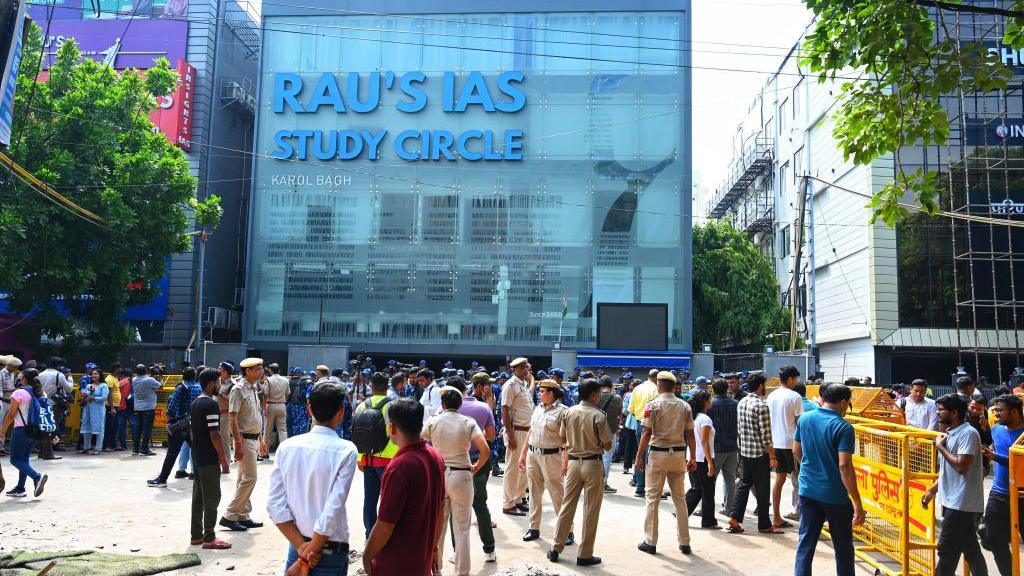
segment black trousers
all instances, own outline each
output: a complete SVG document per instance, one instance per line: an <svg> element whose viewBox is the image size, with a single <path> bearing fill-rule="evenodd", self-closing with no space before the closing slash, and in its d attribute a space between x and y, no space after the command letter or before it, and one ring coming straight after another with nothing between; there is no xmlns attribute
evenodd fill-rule
<svg viewBox="0 0 1024 576"><path fill-rule="evenodd" d="M1009 496L991 491L989 496L984 515L985 529L984 544L992 553L1001 576L1011 576L1012 558L1010 548L1010 505ZM1021 538L1024 542L1024 500L1022 500L1018 509Z"/></svg>
<svg viewBox="0 0 1024 576"><path fill-rule="evenodd" d="M708 465L706 461L697 463L696 471L689 472L690 487L686 494L685 498L689 515L693 515L699 503L701 507L702 528L717 526L717 521L715 515L715 497L716 483L714 477L707 477Z"/></svg>
<svg viewBox="0 0 1024 576"><path fill-rule="evenodd" d="M937 546L938 562L935 571L936 576L955 576L961 555L965 558L969 565L972 574L976 576L988 576L987 565L982 554L976 531L979 513L967 512L943 507L941 526Z"/></svg>
<svg viewBox="0 0 1024 576"><path fill-rule="evenodd" d="M768 454L756 458L740 457L742 471L738 485L731 518L742 524L750 493L753 490L756 501L756 512L758 519L758 530L765 530L772 527L772 521L769 515L770 487L770 460Z"/></svg>
<svg viewBox="0 0 1024 576"><path fill-rule="evenodd" d="M134 413L135 417L134 422L137 426L133 426L133 452L138 453L145 453L150 451L150 443L152 428L155 416L155 410L150 410L140 411L136 410Z"/></svg>
<svg viewBox="0 0 1024 576"><path fill-rule="evenodd" d="M174 434L170 434L168 438L168 448L162 466L161 471L157 479L163 482L166 482L177 459L183 446L187 440L189 431L185 430Z"/></svg>
<svg viewBox="0 0 1024 576"><path fill-rule="evenodd" d="M205 542L212 542L215 538L215 526L218 518L217 513L221 497L220 482L220 465L194 466L194 476L191 521L191 539L196 540L201 539Z"/></svg>

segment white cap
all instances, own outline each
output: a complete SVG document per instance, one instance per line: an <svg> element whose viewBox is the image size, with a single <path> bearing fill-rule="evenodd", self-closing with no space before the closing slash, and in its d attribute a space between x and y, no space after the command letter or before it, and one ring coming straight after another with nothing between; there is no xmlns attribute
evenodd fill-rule
<svg viewBox="0 0 1024 576"><path fill-rule="evenodd" d="M315 367L317 371L322 371L326 373L329 373L330 371L329 367L325 365L322 364Z"/></svg>
<svg viewBox="0 0 1024 576"><path fill-rule="evenodd" d="M18 358L12 355L7 357L6 358L6 365L15 368L20 368L23 362Z"/></svg>
<svg viewBox="0 0 1024 576"><path fill-rule="evenodd" d="M264 365L263 364L263 360L260 358L250 357L245 359L240 362L240 367L245 368L250 368Z"/></svg>
<svg viewBox="0 0 1024 576"><path fill-rule="evenodd" d="M520 365L528 363L528 359L524 357L520 357L515 359L509 364L509 366L514 368Z"/></svg>
<svg viewBox="0 0 1024 576"><path fill-rule="evenodd" d="M677 379L675 375L668 371L662 371L657 373L657 380L665 380L673 382L677 382Z"/></svg>

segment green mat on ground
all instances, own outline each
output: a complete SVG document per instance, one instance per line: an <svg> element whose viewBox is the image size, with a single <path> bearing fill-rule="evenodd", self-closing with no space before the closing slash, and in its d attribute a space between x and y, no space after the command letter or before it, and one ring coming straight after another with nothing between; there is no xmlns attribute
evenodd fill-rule
<svg viewBox="0 0 1024 576"><path fill-rule="evenodd" d="M170 554L156 557L148 556L99 553L91 550L73 550L57 552L35 552L15 551L11 553L0 554L0 576L34 576L52 560L56 560L56 564L46 576L146 576L198 565L202 562L196 554Z"/></svg>

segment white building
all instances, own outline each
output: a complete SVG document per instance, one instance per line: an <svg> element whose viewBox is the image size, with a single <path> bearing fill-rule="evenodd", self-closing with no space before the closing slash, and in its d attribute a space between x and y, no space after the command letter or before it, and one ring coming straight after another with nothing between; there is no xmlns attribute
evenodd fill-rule
<svg viewBox="0 0 1024 576"><path fill-rule="evenodd" d="M844 158L833 135L837 101L844 78L820 84L816 76L803 76L797 65L798 41L754 99L735 132L734 155L726 178L707 203L706 215L732 222L774 259L782 303L791 305L795 293L800 336L817 344L820 367L827 382L869 376L879 383L906 382L921 376L936 384L948 384L958 364L974 372L974 358L980 358L981 374L1006 379L1015 365L1013 330L979 330L962 323L958 340L956 327L923 326L901 314L897 231L880 221L871 225L867 197L893 180L894 165L892 157L883 157L867 165L858 165ZM813 202L807 202L803 252L795 285L793 271L801 199L806 197L801 176L812 175ZM814 271L809 261L812 236ZM952 256L942 264L953 270ZM905 270L903 281L928 281L908 277ZM1003 353L997 369L995 350ZM947 219L936 219L935 224L949 224ZM964 307L963 293L956 302ZM1024 342L1024 335L1018 331L1017 340ZM923 150L913 149L918 159Z"/></svg>

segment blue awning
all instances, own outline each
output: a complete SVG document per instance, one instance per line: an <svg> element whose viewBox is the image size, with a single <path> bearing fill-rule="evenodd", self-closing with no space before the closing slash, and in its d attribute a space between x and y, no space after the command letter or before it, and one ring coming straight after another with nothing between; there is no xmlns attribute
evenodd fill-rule
<svg viewBox="0 0 1024 576"><path fill-rule="evenodd" d="M674 368L690 369L690 354L677 351L633 351L611 350L582 350L577 353L577 363L579 367L612 368Z"/></svg>

